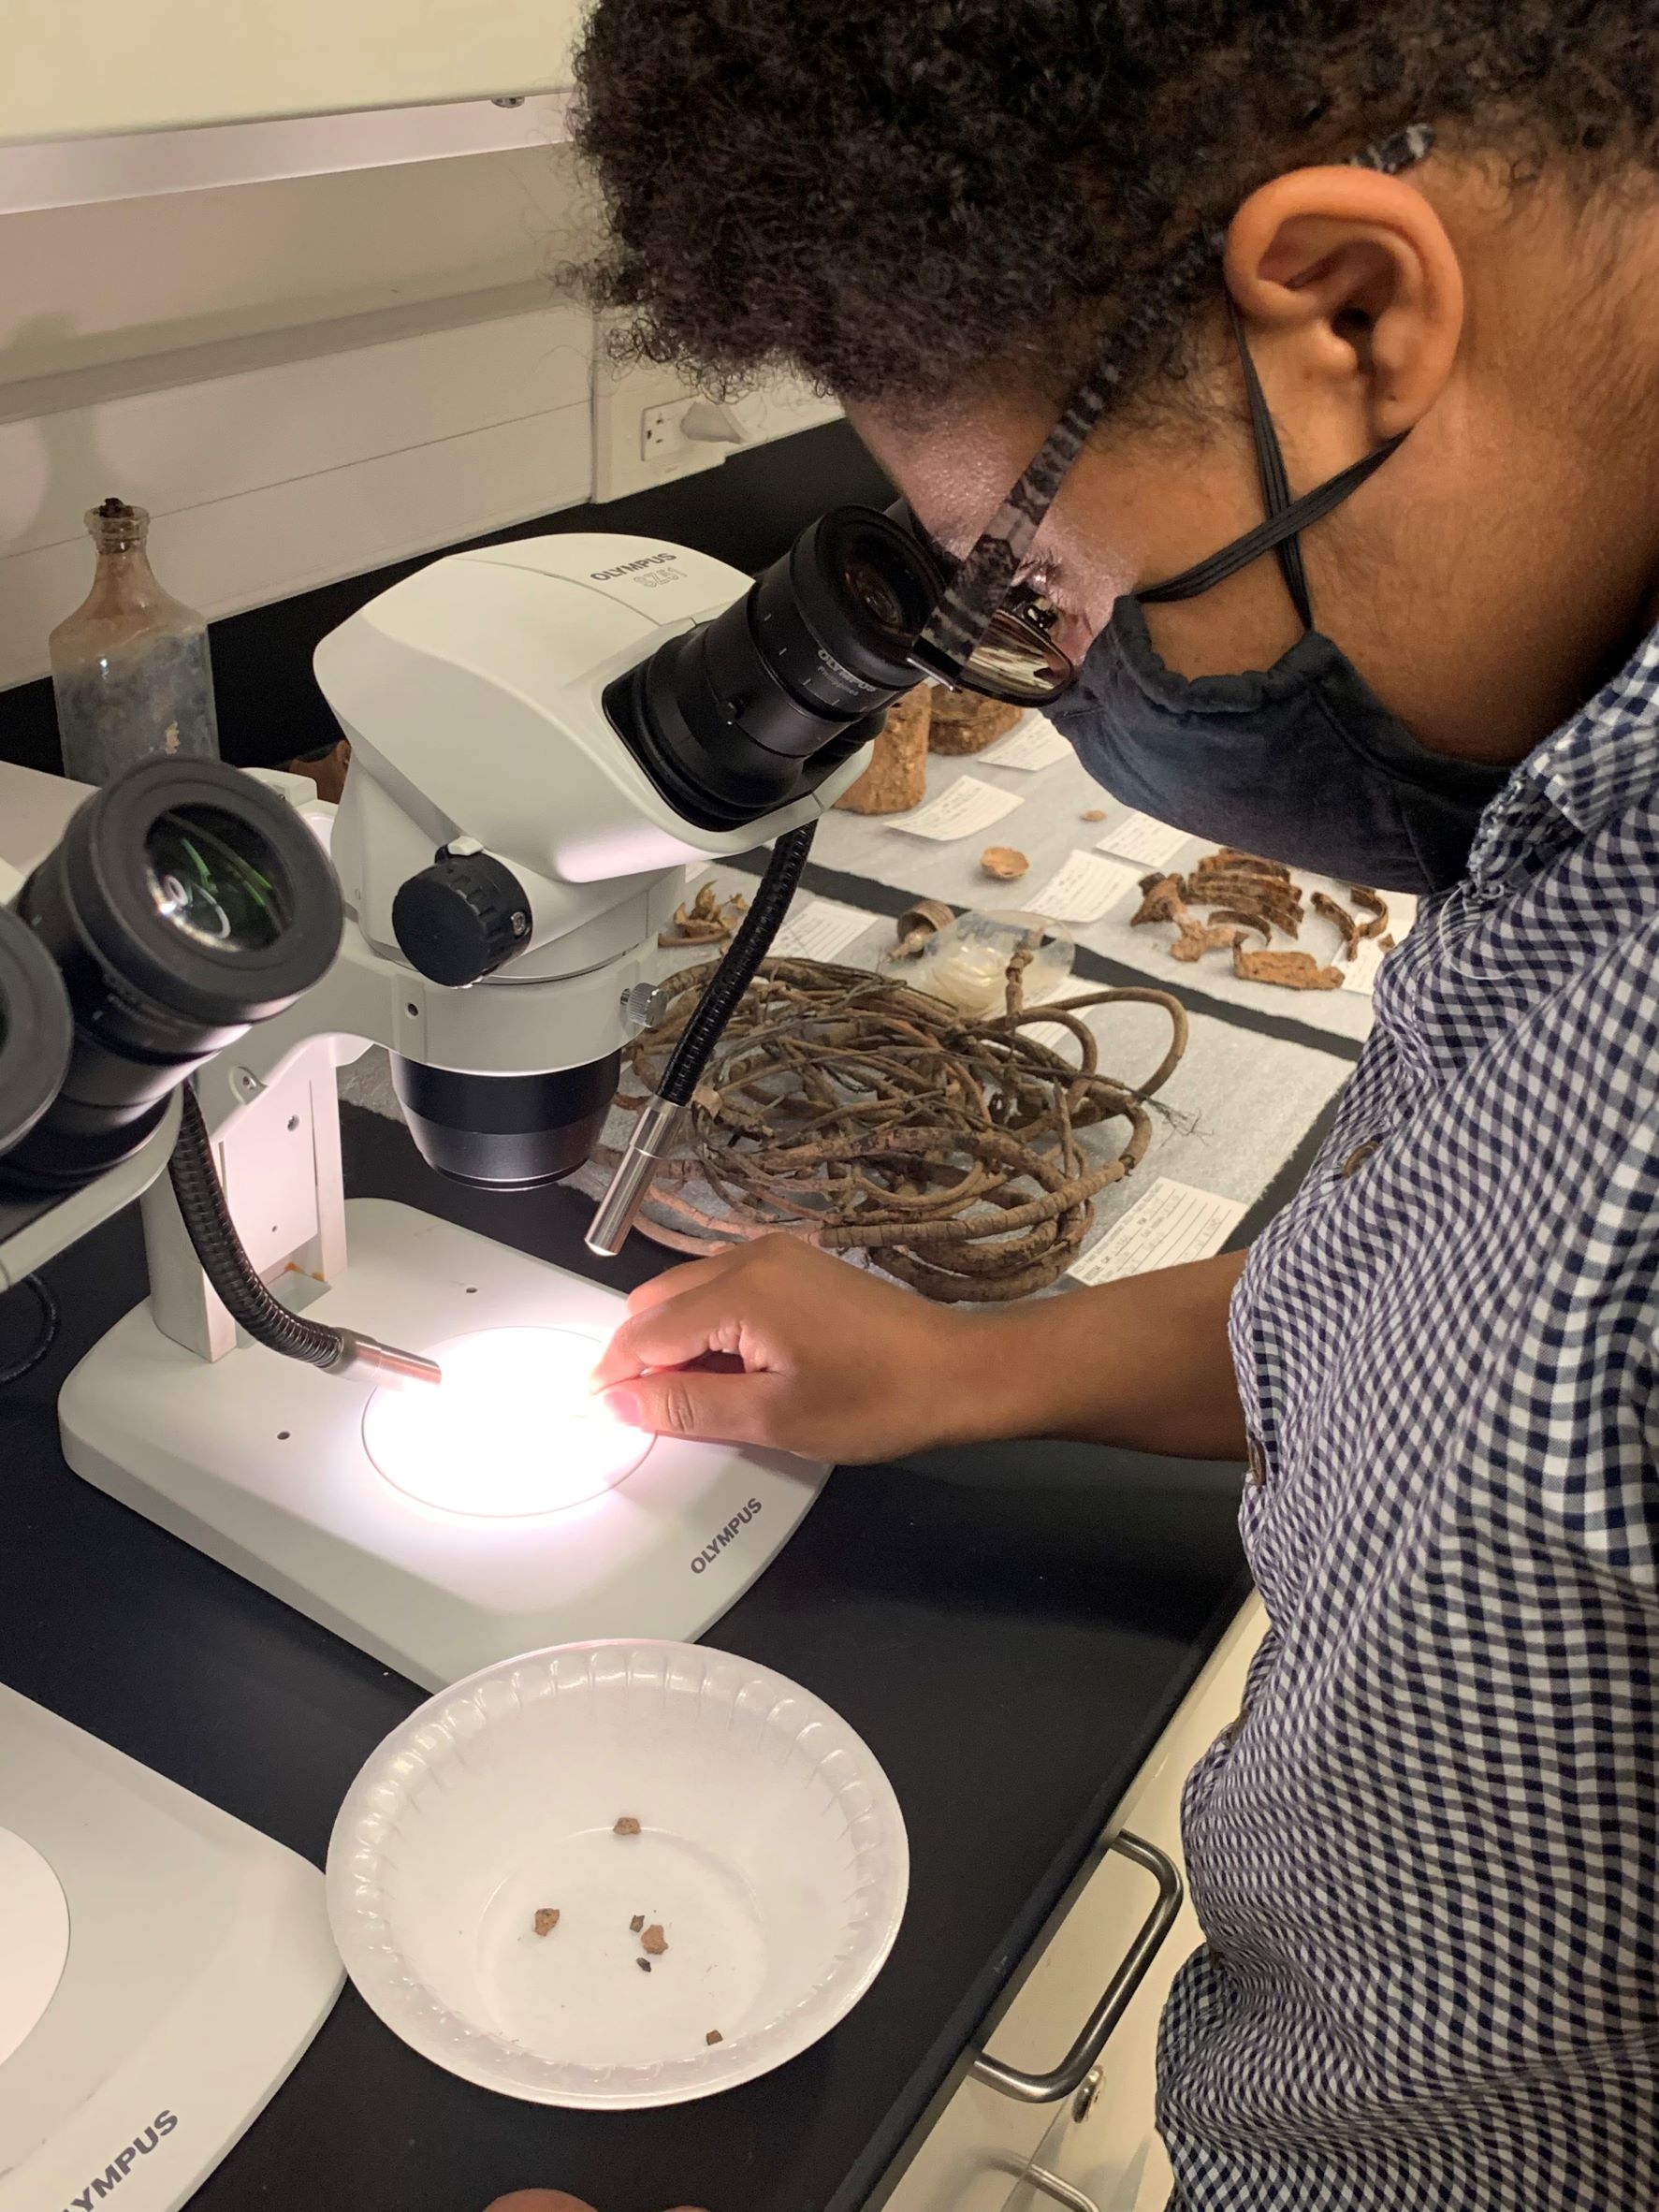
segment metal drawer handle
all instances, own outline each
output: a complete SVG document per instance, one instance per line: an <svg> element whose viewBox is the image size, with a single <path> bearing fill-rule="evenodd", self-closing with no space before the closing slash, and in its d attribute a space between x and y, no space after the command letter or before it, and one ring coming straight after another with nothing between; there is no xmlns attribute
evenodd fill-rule
<svg viewBox="0 0 1659 2212"><path fill-rule="evenodd" d="M1052 2073L1029 2074L982 2053L973 2063L973 2077L1026 2104L1055 2102L1072 2095L1097 2062L1111 2033L1128 2007L1179 1913L1184 1894L1181 1873L1162 1849L1127 1831L1119 1831L1107 1845L1157 1877L1157 1899L1070 2050Z"/></svg>
<svg viewBox="0 0 1659 2212"><path fill-rule="evenodd" d="M1096 2201L1059 2176L1033 2162L1024 2163L1011 2159L1002 2162L1002 2169L1023 2183L1067 2208L1067 2212L1100 2212Z"/></svg>

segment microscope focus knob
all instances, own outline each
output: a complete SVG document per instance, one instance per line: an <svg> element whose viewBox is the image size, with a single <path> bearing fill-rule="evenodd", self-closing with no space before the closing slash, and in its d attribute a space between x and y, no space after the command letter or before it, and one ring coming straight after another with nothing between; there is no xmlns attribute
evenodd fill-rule
<svg viewBox="0 0 1659 2212"><path fill-rule="evenodd" d="M404 881L395 895L392 910L393 931L401 952L418 972L440 984L459 988L491 973L524 944L531 932L531 900L509 867L485 851L445 850L426 868Z"/></svg>

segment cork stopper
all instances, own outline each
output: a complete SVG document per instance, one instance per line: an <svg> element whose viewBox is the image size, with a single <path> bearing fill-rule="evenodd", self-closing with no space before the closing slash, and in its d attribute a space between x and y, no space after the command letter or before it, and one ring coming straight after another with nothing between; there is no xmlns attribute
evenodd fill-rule
<svg viewBox="0 0 1659 2212"><path fill-rule="evenodd" d="M124 552L144 546L150 521L149 511L110 496L85 515L85 524L100 555Z"/></svg>

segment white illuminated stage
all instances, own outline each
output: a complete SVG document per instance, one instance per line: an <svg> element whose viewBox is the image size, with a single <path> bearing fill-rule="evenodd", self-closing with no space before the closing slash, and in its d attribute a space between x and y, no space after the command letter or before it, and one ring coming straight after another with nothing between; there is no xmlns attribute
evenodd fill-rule
<svg viewBox="0 0 1659 2212"><path fill-rule="evenodd" d="M129 1314L75 1369L59 1402L65 1454L79 1474L423 1684L440 1687L509 1653L553 1643L624 1635L693 1640L725 1611L788 1537L822 1485L822 1468L783 1454L650 1437L617 1423L588 1389L592 1363L626 1310L620 1296L438 1219L383 1201L353 1201L344 1208L351 1257L338 1282L306 1307L308 1319L341 1322L442 1361L442 1385L371 1392L245 1342L207 1362L161 1333L147 1304Z"/></svg>

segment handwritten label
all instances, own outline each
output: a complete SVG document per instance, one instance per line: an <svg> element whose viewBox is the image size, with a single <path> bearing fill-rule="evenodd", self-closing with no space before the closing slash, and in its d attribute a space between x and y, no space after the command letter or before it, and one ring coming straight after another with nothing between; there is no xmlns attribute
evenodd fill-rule
<svg viewBox="0 0 1659 2212"><path fill-rule="evenodd" d="M1145 813L1128 812L1119 817L1097 842L1097 850L1114 854L1145 869L1164 869L1189 840L1188 834L1161 822Z"/></svg>
<svg viewBox="0 0 1659 2212"><path fill-rule="evenodd" d="M773 953L778 955L829 961L867 930L877 918L868 913L825 899L813 899L791 910L774 940Z"/></svg>
<svg viewBox="0 0 1659 2212"><path fill-rule="evenodd" d="M981 762L997 766L1035 772L1055 764L1073 754L1070 742L1041 717L1031 717L977 756Z"/></svg>
<svg viewBox="0 0 1659 2212"><path fill-rule="evenodd" d="M910 835L939 841L953 841L986 829L1023 804L1018 795L964 776L930 805L912 816L893 820L892 826Z"/></svg>
<svg viewBox="0 0 1659 2212"><path fill-rule="evenodd" d="M1343 988L1371 995L1378 970L1386 955L1375 939L1360 940L1353 961L1346 964L1339 962L1343 977Z"/></svg>
<svg viewBox="0 0 1659 2212"><path fill-rule="evenodd" d="M1136 872L1127 862L1076 849L1046 885L1026 901L1030 909L1054 920L1081 924L1096 921L1139 884Z"/></svg>
<svg viewBox="0 0 1659 2212"><path fill-rule="evenodd" d="M1214 1256L1221 1249L1247 1209L1242 1204L1168 1178L1159 1178L1122 1219L1074 1262L1068 1272L1077 1281L1090 1286Z"/></svg>

